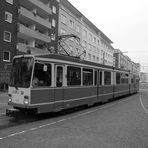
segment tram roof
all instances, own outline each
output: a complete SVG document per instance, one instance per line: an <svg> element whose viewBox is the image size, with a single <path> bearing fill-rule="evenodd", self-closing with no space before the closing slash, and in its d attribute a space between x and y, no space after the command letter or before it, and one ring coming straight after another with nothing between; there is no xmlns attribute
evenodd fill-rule
<svg viewBox="0 0 148 148"><path fill-rule="evenodd" d="M53 59L59 60L66 61L74 63L84 64L93 66L97 66L110 69L114 69L113 68L112 66L104 65L88 61L86 61L77 57L69 56L65 55L53 54L47 54L49 55L45 54L47 55L37 55L34 57L38 58Z"/></svg>
<svg viewBox="0 0 148 148"><path fill-rule="evenodd" d="M47 54L45 55L37 55L34 57L39 58L54 59L62 60L63 61L67 61L75 63L84 64L90 66L96 66L102 68L104 68L112 70L114 69L115 70L129 72L129 70L120 69L112 66L106 65L101 64L88 61L81 59L77 57L69 56L65 55L53 54Z"/></svg>
<svg viewBox="0 0 148 148"><path fill-rule="evenodd" d="M58 54L46 54L34 55L30 54L26 55L27 54L23 55L19 55L14 57L23 57L21 56L26 57L34 57L37 61L38 59L41 60L45 60L43 59L49 60L47 59L59 60L69 62L80 64L84 64L85 65L99 67L103 69L114 70L121 72L119 71L123 72L121 71L127 72L131 72L128 70L122 69L107 65L105 65L101 64L88 61L81 59L77 57L64 55Z"/></svg>

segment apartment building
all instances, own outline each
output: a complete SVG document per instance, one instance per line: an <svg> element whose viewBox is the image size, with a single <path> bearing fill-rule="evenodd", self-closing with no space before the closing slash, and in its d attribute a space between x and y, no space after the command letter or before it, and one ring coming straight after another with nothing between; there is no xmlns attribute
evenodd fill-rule
<svg viewBox="0 0 148 148"><path fill-rule="evenodd" d="M85 60L92 61L92 62L101 63L101 36L100 36L101 34L99 29L95 26L85 17L83 17L82 22L83 27L82 34L82 45L86 50L86 55Z"/></svg>
<svg viewBox="0 0 148 148"><path fill-rule="evenodd" d="M122 50L116 49L114 49L115 64L115 67L125 69L133 72L137 74L141 73L140 72L140 64L138 63L133 62L128 56L123 54L124 53L120 51Z"/></svg>
<svg viewBox="0 0 148 148"><path fill-rule="evenodd" d="M10 76L11 63L14 55L16 54L17 33L17 19L18 1L16 0L1 0L0 3L0 88L1 90L4 86L5 88L7 83L8 84Z"/></svg>
<svg viewBox="0 0 148 148"><path fill-rule="evenodd" d="M83 17L83 26L85 26L83 32L83 40L82 44L86 49L87 52L86 57L85 59L93 62L100 63L106 65L114 66L113 65L113 47L111 45L113 42L101 31L85 17Z"/></svg>
<svg viewBox="0 0 148 148"><path fill-rule="evenodd" d="M59 48L59 53L62 54L69 54L71 56L78 56L84 52L82 51L86 50L82 48L80 44L82 41L82 29L81 20L82 14L70 3L66 0L62 0L60 1L59 14L59 36L65 36L65 40L64 38L62 44L61 42L62 48L60 45ZM71 35L73 35L77 36L77 38L71 37Z"/></svg>
<svg viewBox="0 0 148 148"><path fill-rule="evenodd" d="M113 52L113 48L111 45L113 42L100 30L89 20L67 0L62 0L60 1L59 20L59 35L64 35L73 34L77 36L78 36L80 43L82 46L79 45L77 41L72 38L66 41L66 46L64 43L64 49L65 47L66 51L72 55L78 55L82 54L81 58L85 60L91 61L93 62L100 63L113 66L114 62ZM84 55L83 52L85 49L86 53Z"/></svg>
<svg viewBox="0 0 148 148"><path fill-rule="evenodd" d="M126 69L132 69L132 63L131 59L127 56L123 54L124 53L119 50L119 49L115 49L114 52L114 56L116 60L115 63L115 67Z"/></svg>
<svg viewBox="0 0 148 148"><path fill-rule="evenodd" d="M59 1L57 0L17 0L19 1L18 18L18 28L17 39L18 37L17 48L18 52L30 52L33 54L40 53L45 53L54 52L57 48L57 43L58 27Z"/></svg>
<svg viewBox="0 0 148 148"><path fill-rule="evenodd" d="M57 45L58 39L58 30L59 0L2 0L0 3L1 8L0 9L0 66L0 87L2 87L9 83L10 75L10 71L11 67L12 59L15 55L25 53L39 54L52 52L56 52L58 47Z"/></svg>
<svg viewBox="0 0 148 148"><path fill-rule="evenodd" d="M140 72L140 82L144 83L148 83L148 73L142 72Z"/></svg>

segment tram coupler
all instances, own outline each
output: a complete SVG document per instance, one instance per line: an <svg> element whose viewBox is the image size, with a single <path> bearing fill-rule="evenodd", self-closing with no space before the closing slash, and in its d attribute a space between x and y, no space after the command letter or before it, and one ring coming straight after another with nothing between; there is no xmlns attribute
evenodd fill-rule
<svg viewBox="0 0 148 148"><path fill-rule="evenodd" d="M20 115L20 110L19 109L11 108L10 109L6 109L6 116L13 117L18 117L19 113Z"/></svg>

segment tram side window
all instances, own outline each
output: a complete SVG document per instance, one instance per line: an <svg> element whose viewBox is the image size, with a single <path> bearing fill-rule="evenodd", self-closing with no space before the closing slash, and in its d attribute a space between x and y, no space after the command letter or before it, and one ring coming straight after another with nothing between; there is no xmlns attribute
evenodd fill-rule
<svg viewBox="0 0 148 148"><path fill-rule="evenodd" d="M62 87L63 83L63 67L59 66L58 65L57 70L56 83L57 88L58 87Z"/></svg>
<svg viewBox="0 0 148 148"><path fill-rule="evenodd" d="M102 85L102 71L100 71L99 84Z"/></svg>
<svg viewBox="0 0 148 148"><path fill-rule="evenodd" d="M97 84L97 75L98 75L97 71L95 71L95 87Z"/></svg>
<svg viewBox="0 0 148 148"><path fill-rule="evenodd" d="M37 86L41 87L39 86L50 86L51 84L51 66L50 64L40 63L35 63L34 72L32 85L37 87Z"/></svg>
<svg viewBox="0 0 148 148"><path fill-rule="evenodd" d="M139 78L137 78L136 81L136 83L139 83Z"/></svg>
<svg viewBox="0 0 148 148"><path fill-rule="evenodd" d="M104 74L104 85L111 85L111 72L109 72L105 71Z"/></svg>
<svg viewBox="0 0 148 148"><path fill-rule="evenodd" d="M67 84L68 86L81 85L81 68L70 66L68 66L67 69Z"/></svg>
<svg viewBox="0 0 148 148"><path fill-rule="evenodd" d="M121 76L121 83L124 84L128 84L128 74L124 74L124 72Z"/></svg>
<svg viewBox="0 0 148 148"><path fill-rule="evenodd" d="M116 84L120 84L121 82L121 77L120 73L116 73Z"/></svg>
<svg viewBox="0 0 148 148"><path fill-rule="evenodd" d="M83 68L83 85L88 85L86 86L90 85L93 85L93 71L94 70L90 69Z"/></svg>
<svg viewBox="0 0 148 148"><path fill-rule="evenodd" d="M129 82L129 75L127 74L125 74L125 84L128 84Z"/></svg>
<svg viewBox="0 0 148 148"><path fill-rule="evenodd" d="M136 79L135 75L133 78L133 83L135 83Z"/></svg>
<svg viewBox="0 0 148 148"><path fill-rule="evenodd" d="M134 82L134 78L132 76L131 78L131 84L135 83Z"/></svg>

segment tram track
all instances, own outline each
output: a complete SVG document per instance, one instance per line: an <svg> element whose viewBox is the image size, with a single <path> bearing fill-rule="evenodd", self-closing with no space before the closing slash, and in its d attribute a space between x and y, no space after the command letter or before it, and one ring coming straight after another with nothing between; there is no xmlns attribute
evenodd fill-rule
<svg viewBox="0 0 148 148"><path fill-rule="evenodd" d="M13 117L9 117L4 114L0 114L0 130L1 130L12 127L21 125L34 122L48 119L58 117L69 113L72 111L61 111L63 112L53 113L40 114L36 115L24 115L20 114L22 115L17 117L18 118ZM73 110L73 112L75 111L77 110Z"/></svg>
<svg viewBox="0 0 148 148"><path fill-rule="evenodd" d="M101 107L100 108L104 107L108 104L114 104L116 102L120 102L121 97L120 99L119 97L119 99L99 104L95 104L89 107L83 106L82 106L75 108L70 109L61 111L59 112L53 113L55 112L51 113L41 114L35 115L25 116L27 115L22 115L17 118L13 117L9 117L4 114L5 113L1 114L0 115L0 130L1 130L12 127L21 125L34 122L44 120L49 119L53 118L52 119L60 117L65 115L69 115L77 112L86 110L95 107L93 108L97 107ZM126 100L126 98L121 98L124 99Z"/></svg>
<svg viewBox="0 0 148 148"><path fill-rule="evenodd" d="M37 119L33 117L32 118L30 117L26 117L22 116L18 118L13 117L9 117L4 114L1 114L0 117L0 130L1 130L15 126L23 124L32 122L37 121Z"/></svg>

